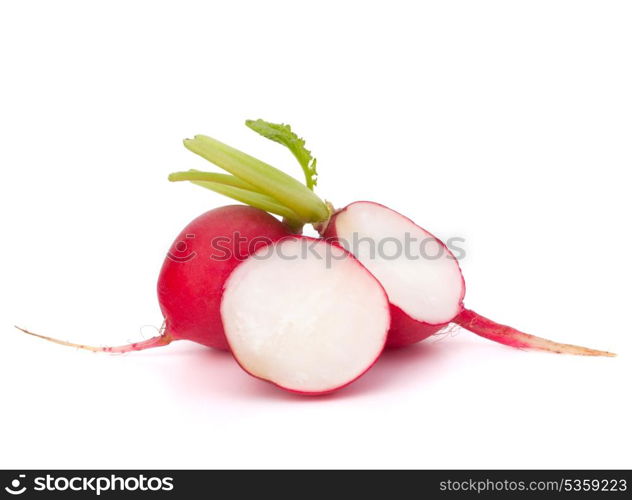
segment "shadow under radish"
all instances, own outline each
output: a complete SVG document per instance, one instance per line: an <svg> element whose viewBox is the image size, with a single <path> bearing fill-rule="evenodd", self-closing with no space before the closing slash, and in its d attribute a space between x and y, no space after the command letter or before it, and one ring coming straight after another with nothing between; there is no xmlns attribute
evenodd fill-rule
<svg viewBox="0 0 632 500"><path fill-rule="evenodd" d="M168 376L168 383L181 394L185 393L194 398L221 398L235 401L262 400L281 402L295 402L299 404L312 404L335 400L379 395L394 388L433 383L442 371L442 366L459 342L442 341L426 342L403 348L385 350L375 364L361 377L346 387L329 394L314 396L307 396L286 391L249 375L241 369L229 352L193 345L181 348L181 352L172 354L174 367Z"/></svg>

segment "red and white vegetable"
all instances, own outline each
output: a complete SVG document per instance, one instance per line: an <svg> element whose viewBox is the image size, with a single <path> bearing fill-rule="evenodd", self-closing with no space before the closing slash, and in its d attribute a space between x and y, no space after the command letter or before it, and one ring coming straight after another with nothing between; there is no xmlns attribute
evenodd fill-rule
<svg viewBox="0 0 632 500"><path fill-rule="evenodd" d="M289 148L303 169L305 184L266 163L207 136L196 136L183 142L188 149L223 169L226 173L193 170L170 174L170 181L187 181L250 205L223 207L207 212L187 225L176 239L161 270L158 285L159 300L165 321L161 334L153 339L118 347L87 346L22 331L51 341L94 351L121 353L165 345L175 340L190 340L213 348L230 349L240 365L250 374L297 393L322 394L341 388L363 374L377 360L384 346L400 347L424 340L452 322L482 337L516 348L592 356L614 356L609 352L549 341L494 322L464 307L465 284L458 262L444 243L406 217L376 202L359 201L337 211L313 192L317 182L316 161L290 126L257 120L245 122L254 131ZM299 236L304 224L312 224L323 237L321 241ZM386 240L400 249L395 257L375 250ZM214 254L218 238L223 241L221 256ZM423 253L420 246L409 246L410 241L423 242Z"/></svg>

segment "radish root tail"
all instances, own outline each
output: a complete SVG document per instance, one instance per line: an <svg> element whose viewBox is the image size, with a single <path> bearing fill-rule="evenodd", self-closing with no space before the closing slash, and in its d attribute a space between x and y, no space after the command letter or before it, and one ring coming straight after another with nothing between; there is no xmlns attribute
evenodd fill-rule
<svg viewBox="0 0 632 500"><path fill-rule="evenodd" d="M460 326L480 336L505 345L521 349L526 349L537 350L561 354L567 354L589 356L599 356L614 357L616 354L609 352L568 344L559 343L546 339L522 332L511 327L497 323L480 315L472 310L465 309L452 321Z"/></svg>
<svg viewBox="0 0 632 500"><path fill-rule="evenodd" d="M117 346L107 346L103 347L80 344L66 341L43 335L35 333L23 328L16 326L14 327L22 332L32 336L58 344L94 352L102 352L116 354L122 354L130 352L143 350L151 348L164 346L170 344L174 339L166 331L164 323L159 331L159 335L146 340L125 345Z"/></svg>

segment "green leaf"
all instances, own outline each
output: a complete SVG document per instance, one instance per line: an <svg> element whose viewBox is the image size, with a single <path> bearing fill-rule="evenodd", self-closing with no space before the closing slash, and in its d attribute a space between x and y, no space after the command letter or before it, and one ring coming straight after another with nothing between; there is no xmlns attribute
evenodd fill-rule
<svg viewBox="0 0 632 500"><path fill-rule="evenodd" d="M317 183L317 172L316 167L317 161L305 146L305 140L299 137L291 130L291 126L286 124L275 124L259 119L257 120L246 120L246 125L250 128L264 137L281 144L287 147L292 153L302 167L305 177L306 186L312 190Z"/></svg>

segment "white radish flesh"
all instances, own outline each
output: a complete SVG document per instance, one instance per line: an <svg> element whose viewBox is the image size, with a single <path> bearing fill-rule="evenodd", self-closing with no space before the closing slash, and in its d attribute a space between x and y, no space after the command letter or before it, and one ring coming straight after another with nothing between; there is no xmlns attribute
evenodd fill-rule
<svg viewBox="0 0 632 500"><path fill-rule="evenodd" d="M421 341L453 322L483 337L512 347L589 356L614 356L609 352L556 342L522 332L511 327L494 322L463 306L465 284L455 257L442 242L404 216L378 203L360 201L351 204L335 213L323 231L323 236L334 239L354 254L383 284L391 303L391 327L387 343L388 347L400 347Z"/></svg>
<svg viewBox="0 0 632 500"><path fill-rule="evenodd" d="M460 311L465 288L460 269L455 258L439 240L400 214L377 204L358 202L350 205L335 217L336 235L342 245L356 256L378 279L388 292L390 301L415 319L431 324L441 324L451 321Z"/></svg>
<svg viewBox="0 0 632 500"><path fill-rule="evenodd" d="M292 391L311 394L330 392L353 381L371 367L383 349L390 323L389 304L383 288L359 261L344 250L320 240L303 237L291 237L259 250L236 268L226 282L221 305L222 322L231 351L239 363L248 373Z"/></svg>

